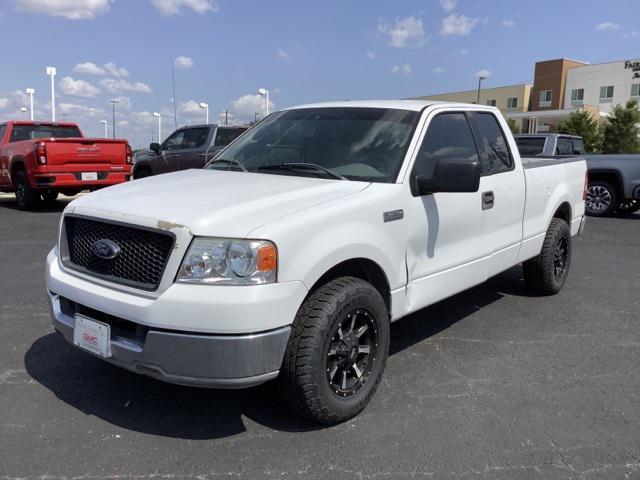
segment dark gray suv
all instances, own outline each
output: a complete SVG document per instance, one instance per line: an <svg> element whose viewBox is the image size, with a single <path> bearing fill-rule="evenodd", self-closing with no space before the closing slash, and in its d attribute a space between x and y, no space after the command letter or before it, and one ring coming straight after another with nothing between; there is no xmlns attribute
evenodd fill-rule
<svg viewBox="0 0 640 480"><path fill-rule="evenodd" d="M224 126L212 124L181 127L171 134L162 144L152 143L149 150L138 151L134 157L134 168L133 175L135 179L170 172L194 168L201 168L219 152L247 129L246 127Z"/></svg>

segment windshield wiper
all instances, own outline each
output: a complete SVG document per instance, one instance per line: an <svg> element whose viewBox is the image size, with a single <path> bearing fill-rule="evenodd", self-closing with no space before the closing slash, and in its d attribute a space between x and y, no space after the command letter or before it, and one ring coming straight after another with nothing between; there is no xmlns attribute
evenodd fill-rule
<svg viewBox="0 0 640 480"><path fill-rule="evenodd" d="M242 171L247 172L247 170L242 163L234 159L229 159L219 158L221 159L216 159L212 161L207 165L210 166L216 163L227 165L227 169L232 166L234 165L239 167Z"/></svg>
<svg viewBox="0 0 640 480"><path fill-rule="evenodd" d="M326 177L343 180L347 180L347 178L341 175L337 174L326 168L316 164L301 162L293 162L287 163L260 166L255 170L287 170L291 171L298 170L306 170L313 171L317 173L322 173Z"/></svg>

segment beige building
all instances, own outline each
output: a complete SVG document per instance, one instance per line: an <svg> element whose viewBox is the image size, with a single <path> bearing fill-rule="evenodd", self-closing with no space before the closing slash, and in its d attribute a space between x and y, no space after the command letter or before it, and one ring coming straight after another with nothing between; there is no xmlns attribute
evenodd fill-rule
<svg viewBox="0 0 640 480"><path fill-rule="evenodd" d="M531 90L532 86L527 84L520 84L516 85L488 88L482 88L480 91L480 100L479 104L495 106L499 108L505 116L510 113L514 113L527 111L529 106ZM478 89L440 94L426 96L412 97L409 99L461 102L464 103L477 103L478 93Z"/></svg>

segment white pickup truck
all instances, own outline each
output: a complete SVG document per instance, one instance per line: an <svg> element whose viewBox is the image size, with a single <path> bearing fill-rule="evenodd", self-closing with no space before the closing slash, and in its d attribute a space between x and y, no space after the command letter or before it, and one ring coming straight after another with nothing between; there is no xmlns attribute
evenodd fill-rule
<svg viewBox="0 0 640 480"><path fill-rule="evenodd" d="M52 306L54 326L70 343L121 367L173 383L220 388L248 387L277 378L286 403L295 411L318 422L337 423L360 413L375 392L385 367L389 347L390 323L523 262L525 282L540 295L553 294L563 288L570 267L572 239L584 226L585 161L576 159L522 161L508 127L497 109L475 105L421 101L350 101L301 106L275 113L238 138L202 170L190 170L146 178L89 194L70 203L61 218L59 242L47 257L46 283Z"/></svg>

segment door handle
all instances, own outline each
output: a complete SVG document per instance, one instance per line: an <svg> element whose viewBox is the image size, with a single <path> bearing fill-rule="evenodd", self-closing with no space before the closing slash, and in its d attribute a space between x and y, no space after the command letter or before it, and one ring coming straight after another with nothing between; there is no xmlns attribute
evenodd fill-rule
<svg viewBox="0 0 640 480"><path fill-rule="evenodd" d="M482 210L485 210L493 208L494 204L495 196L493 191L482 192Z"/></svg>

